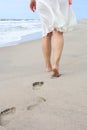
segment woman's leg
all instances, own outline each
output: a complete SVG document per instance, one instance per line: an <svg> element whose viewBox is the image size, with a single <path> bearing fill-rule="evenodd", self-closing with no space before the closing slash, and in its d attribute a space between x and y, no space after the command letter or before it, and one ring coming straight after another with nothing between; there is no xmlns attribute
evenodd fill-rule
<svg viewBox="0 0 87 130"><path fill-rule="evenodd" d="M42 48L45 60L46 66L46 71L48 72L52 70L51 61L50 63L51 53L51 39L52 33L48 33L47 36L43 37L42 42Z"/></svg>
<svg viewBox="0 0 87 130"><path fill-rule="evenodd" d="M53 33L53 37L54 43L52 44L54 56L53 67L54 72L53 70L53 76L59 76L59 64L62 52L63 48L64 41L63 38L63 33L58 31L55 29L54 29Z"/></svg>

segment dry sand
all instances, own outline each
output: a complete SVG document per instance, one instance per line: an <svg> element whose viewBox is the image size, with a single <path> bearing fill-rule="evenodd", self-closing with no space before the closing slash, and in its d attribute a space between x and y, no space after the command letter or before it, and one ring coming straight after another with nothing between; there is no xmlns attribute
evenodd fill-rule
<svg viewBox="0 0 87 130"><path fill-rule="evenodd" d="M51 74L45 72L45 68L44 61L42 53L41 44L41 40L38 40L29 42L15 46L9 47L0 48L0 113L0 130L87 130L87 20L78 21L81 25L77 27L74 31L64 34L65 42L64 48L61 60L60 67L60 71L62 75L60 78L56 78L52 79L50 76ZM33 83L39 81L45 83L34 86L33 87Z"/></svg>

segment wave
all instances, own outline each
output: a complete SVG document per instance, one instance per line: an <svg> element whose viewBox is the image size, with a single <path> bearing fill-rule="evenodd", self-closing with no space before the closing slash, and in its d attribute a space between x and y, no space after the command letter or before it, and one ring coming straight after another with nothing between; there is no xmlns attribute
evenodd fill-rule
<svg viewBox="0 0 87 130"><path fill-rule="evenodd" d="M3 46L8 45L9 42L12 42L21 40L23 37L23 36L30 35L31 35L31 33L33 38L33 34L40 32L38 33L41 33L42 29L41 30L41 25L39 20L33 20L25 19L27 20L23 19L16 19L18 20L14 19L16 20L12 19L2 19L4 20L0 20L0 46Z"/></svg>

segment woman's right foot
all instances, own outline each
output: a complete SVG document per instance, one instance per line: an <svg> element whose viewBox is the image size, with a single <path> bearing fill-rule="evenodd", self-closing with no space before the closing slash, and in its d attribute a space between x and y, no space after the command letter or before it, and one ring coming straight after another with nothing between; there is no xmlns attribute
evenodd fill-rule
<svg viewBox="0 0 87 130"><path fill-rule="evenodd" d="M53 70L52 68L52 77L60 77L62 75L60 74L59 74L58 70L54 68Z"/></svg>

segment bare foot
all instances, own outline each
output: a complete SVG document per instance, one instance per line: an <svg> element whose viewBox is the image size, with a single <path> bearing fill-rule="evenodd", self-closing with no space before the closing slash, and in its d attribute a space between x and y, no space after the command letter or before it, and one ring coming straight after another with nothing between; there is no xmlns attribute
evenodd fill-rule
<svg viewBox="0 0 87 130"><path fill-rule="evenodd" d="M50 62L49 64L46 64L46 72L51 72L52 71L52 67Z"/></svg>
<svg viewBox="0 0 87 130"><path fill-rule="evenodd" d="M51 72L52 70L52 68L50 67L48 68L46 68L46 72Z"/></svg>
<svg viewBox="0 0 87 130"><path fill-rule="evenodd" d="M52 72L52 77L60 77L61 75L61 73L60 75L57 69L53 69Z"/></svg>

